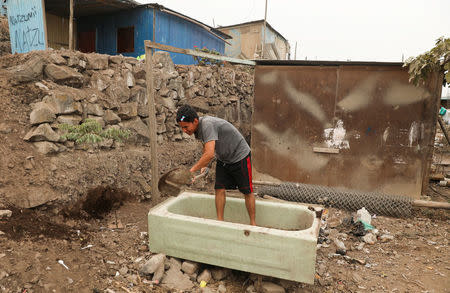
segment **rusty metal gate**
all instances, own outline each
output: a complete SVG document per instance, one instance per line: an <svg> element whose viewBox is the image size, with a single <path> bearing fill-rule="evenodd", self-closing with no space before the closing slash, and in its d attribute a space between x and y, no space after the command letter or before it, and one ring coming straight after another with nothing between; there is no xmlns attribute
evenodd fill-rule
<svg viewBox="0 0 450 293"><path fill-rule="evenodd" d="M408 73L401 63L293 61L258 61L255 72L255 95L252 125L252 155L254 179L274 182L289 181L355 189L365 191L376 191L392 194L407 195L416 199L421 195L423 186L427 186L428 172L434 142L435 124L441 90L439 75L435 72L424 86L416 87L408 82Z"/></svg>

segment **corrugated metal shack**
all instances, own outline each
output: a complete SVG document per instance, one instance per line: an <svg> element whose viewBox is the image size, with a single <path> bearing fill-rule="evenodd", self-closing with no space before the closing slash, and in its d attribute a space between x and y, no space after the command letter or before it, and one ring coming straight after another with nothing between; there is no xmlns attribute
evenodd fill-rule
<svg viewBox="0 0 450 293"><path fill-rule="evenodd" d="M145 53L144 40L151 40L161 44L190 49L205 47L223 54L225 53L225 41L231 37L209 26L182 14L157 4L146 4L142 5L132 0L74 0L74 25L73 32L74 48L84 52L95 52L113 55L120 54L127 56L137 57ZM48 47L56 49L69 47L69 1L53 0L44 0L44 6L40 9L45 9L44 21L40 18L42 29L42 37L46 38ZM22 0L14 0L17 4L14 13L20 15L26 15L33 14L37 6L42 6L39 0L28 1ZM194 60L192 56L170 53L175 64L193 64ZM35 48L23 42L26 46L22 46L18 52L27 52L34 49L45 49L45 45Z"/></svg>
<svg viewBox="0 0 450 293"><path fill-rule="evenodd" d="M284 60L290 59L290 46L287 40L266 21L266 29L264 33L264 20L258 20L249 22L227 26L223 26L218 28L222 32L232 36L231 44L225 46L225 54L231 57L245 59L261 59ZM262 48L262 41L264 38L264 49ZM265 50L263 55L262 50Z"/></svg>
<svg viewBox="0 0 450 293"><path fill-rule="evenodd" d="M252 126L252 155L254 179L275 182L282 181L297 182L395 194L406 195L417 199L428 186L428 174L433 150L436 127L436 118L440 101L442 79L438 73L432 74L425 85L416 87L408 82L409 74L401 63L360 62L294 61L279 61L259 60L255 70L255 96Z"/></svg>
<svg viewBox="0 0 450 293"><path fill-rule="evenodd" d="M88 52L95 48L95 52L113 55L118 54L136 57L145 53L144 40L151 40L158 43L177 47L194 49L194 47L205 48L224 54L225 50L225 39L231 38L225 34L200 22L174 11L157 4L140 5L131 9L110 14L85 16L77 18L78 38L78 48L82 51ZM194 64L193 57L181 54L170 53L175 64Z"/></svg>

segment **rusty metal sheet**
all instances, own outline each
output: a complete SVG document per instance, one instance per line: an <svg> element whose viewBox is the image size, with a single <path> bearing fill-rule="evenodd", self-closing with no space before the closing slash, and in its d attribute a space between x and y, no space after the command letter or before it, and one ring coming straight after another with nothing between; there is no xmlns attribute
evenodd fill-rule
<svg viewBox="0 0 450 293"><path fill-rule="evenodd" d="M252 155L254 178L258 180L278 182L289 181L348 188L365 191L377 191L392 194L400 194L418 198L421 194L423 181L426 176L434 140L435 126L440 90L438 75L434 74L424 87L416 87L409 84L407 71L398 64L367 64L357 65L333 64L321 66L310 66L303 64L286 66L274 65L257 65L255 72L255 97L252 124Z"/></svg>

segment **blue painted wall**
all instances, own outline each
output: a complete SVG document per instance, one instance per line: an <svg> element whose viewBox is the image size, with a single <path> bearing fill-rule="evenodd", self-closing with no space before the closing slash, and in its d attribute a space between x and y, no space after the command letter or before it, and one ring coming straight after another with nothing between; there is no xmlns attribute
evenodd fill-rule
<svg viewBox="0 0 450 293"><path fill-rule="evenodd" d="M36 50L46 50L46 40L44 26L43 9L41 0L9 0L7 12L9 29L10 34L11 48L12 53L24 53Z"/></svg>
<svg viewBox="0 0 450 293"><path fill-rule="evenodd" d="M0 15L5 16L7 15L6 4L2 4L1 0L0 3Z"/></svg>
<svg viewBox="0 0 450 293"><path fill-rule="evenodd" d="M79 32L86 31L96 30L96 52L106 54L117 55L117 29L121 27L127 27L134 26L134 45L135 51L132 53L121 53L125 56L129 56L136 57L145 53L144 40L153 40L153 8L139 7L138 8L110 15L94 16L86 17L78 19L77 26ZM176 16L156 10L156 18L155 41L162 44L169 45L181 48L188 48L193 49L195 45L200 48L206 47L217 51L224 55L225 46L224 42L199 26ZM193 56L181 54L171 53L172 60L176 64L194 64Z"/></svg>

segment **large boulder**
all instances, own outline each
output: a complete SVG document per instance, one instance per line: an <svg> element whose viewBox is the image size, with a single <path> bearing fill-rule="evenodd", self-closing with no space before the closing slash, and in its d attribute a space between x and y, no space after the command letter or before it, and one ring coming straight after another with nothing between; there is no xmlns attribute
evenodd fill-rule
<svg viewBox="0 0 450 293"><path fill-rule="evenodd" d="M66 59L65 59L60 55L55 53L51 53L48 58L50 62L51 62L58 65L66 65L67 63Z"/></svg>
<svg viewBox="0 0 450 293"><path fill-rule="evenodd" d="M21 82L27 82L35 80L41 78L43 73L45 63L41 56L35 55L29 60L23 64L11 68L9 72L11 77L16 81Z"/></svg>
<svg viewBox="0 0 450 293"><path fill-rule="evenodd" d="M121 122L121 118L111 110L107 110L106 112L105 110L105 115L103 117L106 124L116 124L120 122Z"/></svg>
<svg viewBox="0 0 450 293"><path fill-rule="evenodd" d="M87 114L89 115L102 116L104 115L104 111L101 105L99 104L88 104L86 107Z"/></svg>
<svg viewBox="0 0 450 293"><path fill-rule="evenodd" d="M73 98L71 93L66 92L62 91L55 91L49 96L43 97L43 102L53 108L56 114L80 114L83 112L81 104L79 102L75 102Z"/></svg>
<svg viewBox="0 0 450 293"><path fill-rule="evenodd" d="M96 72L94 73L93 73L91 77L90 82L91 87L100 91L100 92L105 90L109 85L111 78L107 76L109 75L101 74Z"/></svg>
<svg viewBox="0 0 450 293"><path fill-rule="evenodd" d="M138 104L135 102L131 102L129 103L121 104L118 110L118 116L122 119L127 120L125 119L130 119L136 117L138 114Z"/></svg>
<svg viewBox="0 0 450 293"><path fill-rule="evenodd" d="M109 64L109 57L108 55L92 53L90 54L85 54L85 56L87 60L87 69L102 70L107 69Z"/></svg>
<svg viewBox="0 0 450 293"><path fill-rule="evenodd" d="M133 134L131 139L137 142L146 143L150 141L149 133L149 129L145 123L138 117L136 117L133 119L122 122L122 126L126 129L132 130Z"/></svg>
<svg viewBox="0 0 450 293"><path fill-rule="evenodd" d="M111 83L109 87L106 90L106 95L108 96L112 103L118 103L116 102L122 103L127 102L130 98L130 90L124 80L118 80L120 81L115 81Z"/></svg>
<svg viewBox="0 0 450 293"><path fill-rule="evenodd" d="M203 113L208 113L210 107L209 106L205 98L201 96L198 96L194 98L189 100L188 103L191 106L197 111Z"/></svg>
<svg viewBox="0 0 450 293"><path fill-rule="evenodd" d="M161 51L156 51L153 55L153 62L154 64L158 64L158 63L162 64L162 68L166 71L171 72L175 72L175 67L173 62L170 56L170 54L169 52Z"/></svg>
<svg viewBox="0 0 450 293"><path fill-rule="evenodd" d="M8 201L15 206L21 208L32 208L43 205L49 202L56 200L60 198L59 194L51 191L47 188L35 186L29 186L26 192L17 192L12 196L8 196Z"/></svg>
<svg viewBox="0 0 450 293"><path fill-rule="evenodd" d="M34 108L32 112L30 114L30 123L34 125L48 122L52 122L56 119L56 115L55 111L51 106L46 103L42 102L38 102L40 103L35 104L33 108Z"/></svg>
<svg viewBox="0 0 450 293"><path fill-rule="evenodd" d="M120 64L122 63L124 58L123 55L113 55L115 56L110 56L109 59L112 63L116 64Z"/></svg>
<svg viewBox="0 0 450 293"><path fill-rule="evenodd" d="M32 144L36 147L37 151L45 155L48 154L57 153L59 150L58 146L57 146L53 143L46 141L41 141L39 142L35 142Z"/></svg>
<svg viewBox="0 0 450 293"><path fill-rule="evenodd" d="M45 124L40 124L37 128L33 129L27 133L23 139L26 141L34 141L32 142L41 141L48 141L55 142L59 141L60 136L54 131L53 130L48 123L43 123Z"/></svg>
<svg viewBox="0 0 450 293"><path fill-rule="evenodd" d="M61 66L53 64L48 64L45 68L45 73L49 78L57 83L68 84L68 85L77 86L81 86L83 83L83 75L74 69L71 68L66 66Z"/></svg>
<svg viewBox="0 0 450 293"><path fill-rule="evenodd" d="M79 125L82 119L82 117L81 116L73 115L62 115L57 117L56 122L60 124L78 125Z"/></svg>

